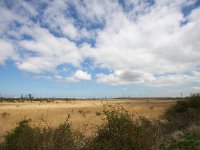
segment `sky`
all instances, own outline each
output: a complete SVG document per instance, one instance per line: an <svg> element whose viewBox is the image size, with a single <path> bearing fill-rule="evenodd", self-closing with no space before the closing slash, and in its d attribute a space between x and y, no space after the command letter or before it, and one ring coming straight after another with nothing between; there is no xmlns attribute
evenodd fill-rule
<svg viewBox="0 0 200 150"><path fill-rule="evenodd" d="M31 93L34 97L75 97L79 98L104 97L124 97L181 96L186 96L192 93L200 92L200 0L72 0L0 0L0 95L10 97L19 97L23 94Z"/></svg>

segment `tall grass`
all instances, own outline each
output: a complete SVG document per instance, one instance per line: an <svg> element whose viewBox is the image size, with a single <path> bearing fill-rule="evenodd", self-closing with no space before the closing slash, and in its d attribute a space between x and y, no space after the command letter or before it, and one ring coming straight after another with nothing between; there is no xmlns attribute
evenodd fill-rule
<svg viewBox="0 0 200 150"><path fill-rule="evenodd" d="M168 109L163 117L164 121L155 120L151 121L143 117L136 117L132 115L122 107L106 106L103 112L98 112L96 115L103 119L103 124L97 127L93 136L87 138L80 132L72 130L68 122L69 116L67 118L65 122L61 124L56 128L48 127L38 127L33 125L30 119L20 121L15 129L14 129L5 135L4 142L0 144L0 150L155 150L159 149L166 150L184 150L188 149L192 150L196 150L200 149L200 132L198 127L198 131L190 132L187 129L193 125L200 127L200 94L193 94L185 100L180 101ZM175 138L171 135L178 131L183 134L179 137Z"/></svg>

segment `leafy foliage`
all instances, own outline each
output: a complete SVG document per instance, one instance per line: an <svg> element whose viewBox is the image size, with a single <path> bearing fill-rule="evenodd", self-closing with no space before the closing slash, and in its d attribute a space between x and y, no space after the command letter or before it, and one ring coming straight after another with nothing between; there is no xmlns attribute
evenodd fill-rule
<svg viewBox="0 0 200 150"><path fill-rule="evenodd" d="M95 136L89 142L86 149L93 150L141 150L139 149L146 150L153 149L156 144L156 139L157 137L156 130L151 123L151 122L144 118L141 118L137 120L133 121L133 117L124 109L123 108L119 108L117 109L112 106L109 106L108 108L103 111L103 115L105 115L105 122L103 126L99 127Z"/></svg>
<svg viewBox="0 0 200 150"><path fill-rule="evenodd" d="M199 150L200 148L200 134L196 133L188 133L184 135L179 139L177 140L171 140L168 147L167 146L166 150Z"/></svg>
<svg viewBox="0 0 200 150"><path fill-rule="evenodd" d="M200 94L193 94L185 100L181 101L179 101L173 106L168 109L164 117L166 118L169 123L169 128L173 129L171 130L173 131L177 129L181 130L182 129L189 127L190 125L195 123L196 124L200 124Z"/></svg>
<svg viewBox="0 0 200 150"><path fill-rule="evenodd" d="M28 120L24 120L20 121L17 127L12 131L5 136L5 142L2 144L1 149L4 150L58 150L56 149L63 150L76 150L75 138L73 137L73 133L70 128L70 125L66 122L62 124L57 128L44 128L32 127L30 124L31 120L30 119Z"/></svg>
<svg viewBox="0 0 200 150"><path fill-rule="evenodd" d="M94 135L88 138L84 137L82 133L72 130L68 121L70 114L64 123L60 124L57 128L45 127L36 127L31 124L31 119L20 121L15 129L14 129L5 136L4 142L0 144L0 150L154 150L158 149L169 150L196 150L200 149L200 132L185 132L187 128L193 125L200 126L200 94L193 94L185 100L179 101L173 106L169 108L164 116L164 123L158 120L150 121L143 117L137 118L127 112L123 107L118 106L106 106L103 112L97 112L96 115L102 118L104 122L102 126L97 127ZM178 131L184 135L178 138L173 138L172 134ZM84 114L88 112L80 111L80 114Z"/></svg>

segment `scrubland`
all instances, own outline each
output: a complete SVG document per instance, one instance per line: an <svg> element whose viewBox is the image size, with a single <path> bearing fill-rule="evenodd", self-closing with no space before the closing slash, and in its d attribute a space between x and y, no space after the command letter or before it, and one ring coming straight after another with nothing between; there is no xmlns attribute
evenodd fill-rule
<svg viewBox="0 0 200 150"><path fill-rule="evenodd" d="M65 149L91 150L93 149L116 150L120 149L129 150L135 149L137 150L144 149L148 150L165 149L188 149L188 144L190 149L200 149L200 129L199 125L200 121L200 96L197 94L185 99L177 100L152 99L138 100L120 99L116 100L84 100L62 101L53 101L49 102L45 101L38 102L34 101L12 102L4 102L0 103L0 126L1 144L0 149L4 150L17 149L44 149L48 150ZM25 146L21 143L26 143Z"/></svg>
<svg viewBox="0 0 200 150"><path fill-rule="evenodd" d="M175 104L175 100L101 100L75 100L71 101L53 101L49 102L45 101L37 102L38 101L10 102L4 102L0 103L0 136L2 137L3 134L12 129L17 125L16 123L23 119L32 119L35 125L47 125L55 127L59 125L60 123L64 122L65 118L70 114L70 124L73 129L81 130L81 131L85 130L86 134L90 134L94 127L102 123L102 121L98 114L103 110L104 106L109 105L114 105L118 106L119 105L123 107L131 113L139 116L143 116L147 118L156 118L162 115L167 108L171 105Z"/></svg>

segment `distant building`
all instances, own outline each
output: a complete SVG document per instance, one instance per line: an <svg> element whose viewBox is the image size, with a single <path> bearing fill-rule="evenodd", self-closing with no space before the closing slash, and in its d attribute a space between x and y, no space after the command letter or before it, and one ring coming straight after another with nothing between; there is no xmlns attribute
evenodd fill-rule
<svg viewBox="0 0 200 150"><path fill-rule="evenodd" d="M27 96L30 100L31 98L31 94L28 94Z"/></svg>
<svg viewBox="0 0 200 150"><path fill-rule="evenodd" d="M22 93L21 95L21 99L25 99L23 98L29 99L33 99L34 97L30 94L24 95L24 97Z"/></svg>

